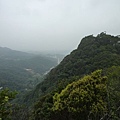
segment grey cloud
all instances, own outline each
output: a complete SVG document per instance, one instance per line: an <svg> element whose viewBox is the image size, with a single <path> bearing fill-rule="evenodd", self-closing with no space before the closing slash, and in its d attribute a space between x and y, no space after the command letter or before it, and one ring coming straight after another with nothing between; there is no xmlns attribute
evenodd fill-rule
<svg viewBox="0 0 120 120"><path fill-rule="evenodd" d="M0 0L0 46L4 46L19 50L23 49L24 50L64 50L68 49L71 50L75 48L77 46L81 39L83 37L90 34L96 34L103 31L107 31L107 33L115 34L115 35L119 34L120 30L119 26L120 24L120 20L119 13L120 9L119 4L120 6L120 0L108 0L104 1L88 0Z"/></svg>

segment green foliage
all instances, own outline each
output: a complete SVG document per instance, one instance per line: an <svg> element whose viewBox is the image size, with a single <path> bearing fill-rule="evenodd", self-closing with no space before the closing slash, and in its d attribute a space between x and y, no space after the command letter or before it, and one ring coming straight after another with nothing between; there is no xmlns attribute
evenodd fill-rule
<svg viewBox="0 0 120 120"><path fill-rule="evenodd" d="M53 119L57 120L57 118L55 118L55 116L58 117L54 114L56 113L52 110L53 104L53 97L57 91L59 94L66 86L68 83L68 81L72 81L71 82L78 80L78 77L71 77L73 78L69 78L71 79L67 81L66 79L62 81L59 81L57 85L57 88L53 88L55 89L51 92L45 95L41 96L39 100L38 100L34 106L33 115L31 116L33 120L55 120Z"/></svg>
<svg viewBox="0 0 120 120"><path fill-rule="evenodd" d="M107 112L107 98L106 100L107 92L107 78L101 75L101 70L99 70L94 72L90 75L88 75L79 80L73 82L67 85L64 89L60 90L59 88L52 92L42 97L41 98L36 104L34 107L33 118L36 120L61 120L61 119L65 120L69 119L70 120L77 120L81 119L82 120L92 119L99 120L102 115L104 115L105 112Z"/></svg>
<svg viewBox="0 0 120 120"><path fill-rule="evenodd" d="M110 118L115 120L119 120L120 118L119 111L120 113L120 66L113 66L107 69L106 70L105 72L108 77L108 84L107 82L108 86L107 84L108 88L107 86L108 96L108 108L109 112L108 113Z"/></svg>
<svg viewBox="0 0 120 120"><path fill-rule="evenodd" d="M72 82L70 83L66 83L67 79L62 84L62 81L58 81L61 83L57 84L57 89L46 95L42 96L41 97L37 103L35 104L33 113L32 120L62 120L60 119L67 120L101 120L119 120L120 118L119 111L120 113L120 87L119 89L120 83L120 67L118 66L113 66L113 67L105 69L104 71L98 70L92 73L91 75L87 75L82 78L78 80L75 80L79 77L74 77L74 79L70 81ZM104 73L108 77L103 76ZM65 82L66 84L64 87Z"/></svg>
<svg viewBox="0 0 120 120"><path fill-rule="evenodd" d="M9 102L15 98L16 92L9 91L9 89L3 89L5 90L0 90L0 119L2 120L6 120L10 118L10 114L12 113L11 106L12 108L12 104Z"/></svg>
<svg viewBox="0 0 120 120"><path fill-rule="evenodd" d="M40 98L40 100L35 104L34 108L33 117L32 115L33 120L47 120L51 119L52 109L51 109L53 105L53 93L49 94L48 94Z"/></svg>
<svg viewBox="0 0 120 120"><path fill-rule="evenodd" d="M11 119L14 120L31 120L30 117L31 111L30 113L29 107L27 107L23 105L13 104L12 106L12 110Z"/></svg>
<svg viewBox="0 0 120 120"><path fill-rule="evenodd" d="M67 112L68 113L72 115L69 117L73 117L74 120L79 120L81 117L81 120L85 120L89 119L90 116L94 117L91 119L99 119L107 110L107 104L106 100L107 90L106 91L107 84L106 86L107 78L102 76L101 75L101 71L99 70L94 72L90 75L86 76L83 78L77 81L70 84L64 89L62 91L60 94L56 93L53 97L54 103L53 107L53 111L58 112L58 114L63 113L65 117L65 112L67 111L66 115L68 116ZM62 114L61 117L63 116Z"/></svg>

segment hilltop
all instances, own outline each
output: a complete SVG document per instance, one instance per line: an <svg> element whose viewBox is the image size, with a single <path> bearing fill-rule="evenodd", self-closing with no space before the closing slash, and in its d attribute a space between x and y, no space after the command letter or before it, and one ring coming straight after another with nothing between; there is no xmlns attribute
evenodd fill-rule
<svg viewBox="0 0 120 120"><path fill-rule="evenodd" d="M81 41L77 49L71 52L71 54L65 57L63 60L56 68L52 69L43 82L37 85L36 89L27 96L24 100L29 102L30 104L32 100L38 100L34 106L33 113L33 119L37 119L41 120L45 119L52 120L62 120L60 119L67 120L89 120L87 119L93 120L93 119L97 120L104 119L102 120L119 119L119 115L120 101L119 103L120 92L119 88L120 82L119 80L120 76L120 40L119 36L114 36L108 35L104 33L100 33L95 37L92 35L84 37Z"/></svg>
<svg viewBox="0 0 120 120"><path fill-rule="evenodd" d="M33 92L30 93L24 100L24 102L27 102L28 98L31 101L34 97L34 99L38 99L39 97L40 96L46 93L48 93L57 87L58 84L64 82L62 86L66 86L69 82L74 81L74 76L76 76L79 78L94 71L98 69L104 69L108 68L112 66L116 66L120 65L120 38L117 36L115 36L109 35L105 33L101 33L96 36L96 37L92 35L87 36L83 38L78 46L78 48L70 53L70 54L66 56L58 66L51 70L42 83L38 84ZM70 79L72 78L73 80Z"/></svg>

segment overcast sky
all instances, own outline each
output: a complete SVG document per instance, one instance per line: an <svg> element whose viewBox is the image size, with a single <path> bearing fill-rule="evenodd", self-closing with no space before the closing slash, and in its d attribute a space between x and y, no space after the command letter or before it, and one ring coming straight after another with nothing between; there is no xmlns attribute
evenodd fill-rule
<svg viewBox="0 0 120 120"><path fill-rule="evenodd" d="M7 47L18 50L32 50L36 51L45 50L72 50L77 47L77 46L80 42L81 39L85 36L92 34L97 34L101 32L105 31L110 34L115 35L119 35L120 33L120 0L0 0L0 46L5 47Z"/></svg>

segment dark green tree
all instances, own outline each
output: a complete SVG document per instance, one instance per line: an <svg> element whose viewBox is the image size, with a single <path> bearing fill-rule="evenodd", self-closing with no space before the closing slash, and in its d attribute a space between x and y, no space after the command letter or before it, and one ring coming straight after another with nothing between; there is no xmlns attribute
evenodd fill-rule
<svg viewBox="0 0 120 120"><path fill-rule="evenodd" d="M119 120L120 118L120 113L119 115L120 111L120 66L113 66L105 70L107 76L108 76L107 90L108 96L107 94L108 98L107 98L108 100L108 120L112 119L115 120Z"/></svg>
<svg viewBox="0 0 120 120"><path fill-rule="evenodd" d="M12 108L12 104L9 102L15 98L16 92L13 92L8 89L3 89L1 90L0 91L0 120L6 120L10 119L10 114L12 113L11 106Z"/></svg>

